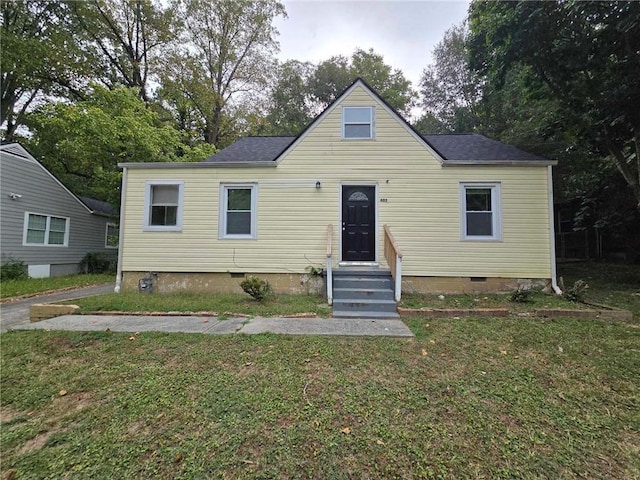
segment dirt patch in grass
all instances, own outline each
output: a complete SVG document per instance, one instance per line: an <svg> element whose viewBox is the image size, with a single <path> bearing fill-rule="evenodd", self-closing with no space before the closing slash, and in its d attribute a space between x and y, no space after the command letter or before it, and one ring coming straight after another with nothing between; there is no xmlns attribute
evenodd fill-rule
<svg viewBox="0 0 640 480"><path fill-rule="evenodd" d="M6 423L11 422L17 418L18 418L26 414L23 412L18 412L11 409L7 407L0 407L0 423Z"/></svg>
<svg viewBox="0 0 640 480"><path fill-rule="evenodd" d="M59 429L56 429L44 432L38 434L33 438L29 440L20 448L19 453L23 455L29 454L36 450L39 450L45 446L47 442L53 434L59 432Z"/></svg>

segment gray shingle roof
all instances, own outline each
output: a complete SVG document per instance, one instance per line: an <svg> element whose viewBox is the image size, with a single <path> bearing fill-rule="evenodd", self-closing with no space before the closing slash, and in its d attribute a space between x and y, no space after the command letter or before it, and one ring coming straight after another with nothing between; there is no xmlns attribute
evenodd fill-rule
<svg viewBox="0 0 640 480"><path fill-rule="evenodd" d="M475 161L479 162L498 161L547 161L546 159L524 151L517 148L488 138L478 134L442 134L438 135L422 135L423 138L446 160L452 163Z"/></svg>
<svg viewBox="0 0 640 480"><path fill-rule="evenodd" d="M80 200L91 210L98 213L110 216L117 216L117 211L110 203L89 197L83 196L79 196Z"/></svg>
<svg viewBox="0 0 640 480"><path fill-rule="evenodd" d="M522 161L537 161L546 162L546 159L491 139L478 134L438 134L434 135L422 135L423 139L438 152L443 159L449 163L507 161L517 162ZM238 162L266 163L275 161L278 157L297 137L291 136L251 136L240 139L230 146L203 161L219 163Z"/></svg>
<svg viewBox="0 0 640 480"><path fill-rule="evenodd" d="M204 160L204 162L253 162L257 163L272 162L294 141L296 137L290 136L248 136L240 139L228 147L221 150L212 156Z"/></svg>

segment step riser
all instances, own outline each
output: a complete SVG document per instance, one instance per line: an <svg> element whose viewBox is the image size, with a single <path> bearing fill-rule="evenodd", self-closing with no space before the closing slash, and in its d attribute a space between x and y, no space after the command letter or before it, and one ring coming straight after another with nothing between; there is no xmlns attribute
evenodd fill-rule
<svg viewBox="0 0 640 480"><path fill-rule="evenodd" d="M383 312L346 312L338 311L333 313L333 318L372 318L383 319L400 318L399 313Z"/></svg>
<svg viewBox="0 0 640 480"><path fill-rule="evenodd" d="M333 299L358 300L394 300L394 294L392 290L388 289L383 290L371 289L360 290L356 289L334 289L333 294Z"/></svg>
<svg viewBox="0 0 640 480"><path fill-rule="evenodd" d="M388 312L393 313L397 312L396 304L393 301L381 303L374 303L363 300L359 301L350 299L348 300L334 300L333 305L334 315L336 311L357 312L364 312L368 311L379 312Z"/></svg>
<svg viewBox="0 0 640 480"><path fill-rule="evenodd" d="M334 278L333 283L333 288L356 289L393 289L393 282L389 279L379 279L357 278Z"/></svg>

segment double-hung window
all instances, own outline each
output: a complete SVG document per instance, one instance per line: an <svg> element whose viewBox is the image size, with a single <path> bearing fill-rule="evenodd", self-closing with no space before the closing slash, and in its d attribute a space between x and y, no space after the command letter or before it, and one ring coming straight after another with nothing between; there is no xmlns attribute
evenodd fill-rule
<svg viewBox="0 0 640 480"><path fill-rule="evenodd" d="M118 248L119 242L119 228L117 224L113 223L107 223L106 227L105 242L105 248Z"/></svg>
<svg viewBox="0 0 640 480"><path fill-rule="evenodd" d="M220 215L219 238L245 238L249 239L256 238L257 210L257 184L221 184L220 195Z"/></svg>
<svg viewBox="0 0 640 480"><path fill-rule="evenodd" d="M374 139L374 123L375 109L372 107L343 107L342 114L342 139Z"/></svg>
<svg viewBox="0 0 640 480"><path fill-rule="evenodd" d="M461 218L461 238L464 240L500 240L502 235L501 230L500 183L460 183L460 190Z"/></svg>
<svg viewBox="0 0 640 480"><path fill-rule="evenodd" d="M69 228L69 219L65 217L61 217L25 212L24 230L23 237L23 244L28 246L31 245L35 246L39 245L50 246L68 246Z"/></svg>
<svg viewBox="0 0 640 480"><path fill-rule="evenodd" d="M183 193L184 182L180 181L161 181L150 181L146 183L144 230L173 231L180 231L182 227Z"/></svg>

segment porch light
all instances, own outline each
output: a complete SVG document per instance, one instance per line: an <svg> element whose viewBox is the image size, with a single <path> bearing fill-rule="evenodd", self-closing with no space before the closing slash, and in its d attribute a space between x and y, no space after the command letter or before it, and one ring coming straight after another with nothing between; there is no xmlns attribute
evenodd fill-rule
<svg viewBox="0 0 640 480"><path fill-rule="evenodd" d="M315 186L315 188L319 190L321 187L321 183L318 179L318 181L316 181Z"/></svg>

